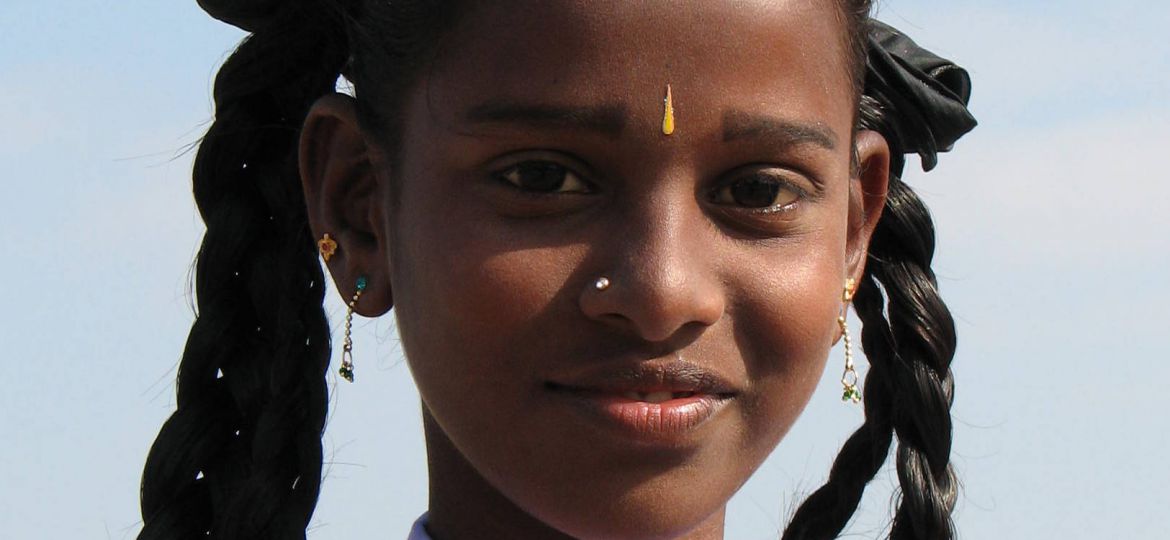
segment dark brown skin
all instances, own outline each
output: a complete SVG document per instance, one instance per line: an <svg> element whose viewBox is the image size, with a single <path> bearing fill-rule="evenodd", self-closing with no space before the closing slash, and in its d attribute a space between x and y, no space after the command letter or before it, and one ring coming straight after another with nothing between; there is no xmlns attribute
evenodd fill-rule
<svg viewBox="0 0 1170 540"><path fill-rule="evenodd" d="M356 311L373 318L394 307L406 354L423 401L430 470L430 532L437 538L721 538L726 503L787 433L812 394L836 338L843 283L862 274L865 249L884 202L889 155L884 139L868 131L855 135L861 173L851 174L853 103L839 17L832 1L642 2L592 0L577 2L495 2L464 16L406 102L401 159L392 160L384 140L359 128L350 97L324 97L311 111L302 139L301 166L314 234L329 232L341 245L328 267L347 298L360 274L371 279ZM594 425L546 385L594 366L668 360L700 366L731 382L735 395L723 409L670 447L648 447ZM595 125L507 118L472 121L485 104L588 109ZM532 168L511 168L530 161L557 163L550 192L508 183ZM768 213L749 206L728 187L755 181L779 188ZM669 137L661 132L665 84L672 84L678 130ZM592 287L602 274L614 282L604 293Z"/></svg>

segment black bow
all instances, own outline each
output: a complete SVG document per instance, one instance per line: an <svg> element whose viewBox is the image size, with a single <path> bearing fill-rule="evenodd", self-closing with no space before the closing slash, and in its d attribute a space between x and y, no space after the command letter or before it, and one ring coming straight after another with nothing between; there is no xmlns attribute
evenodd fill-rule
<svg viewBox="0 0 1170 540"><path fill-rule="evenodd" d="M971 91L971 79L963 68L924 49L893 27L875 20L871 31L864 94L878 102L882 118L880 130L904 153L917 153L921 156L923 169L929 171L937 165L937 153L949 151L960 137L973 129L978 124L967 108Z"/></svg>

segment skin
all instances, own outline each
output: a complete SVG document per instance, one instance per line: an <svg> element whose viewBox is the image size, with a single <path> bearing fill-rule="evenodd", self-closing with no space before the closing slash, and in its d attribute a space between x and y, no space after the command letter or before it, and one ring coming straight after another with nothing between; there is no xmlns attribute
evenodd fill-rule
<svg viewBox="0 0 1170 540"><path fill-rule="evenodd" d="M300 156L311 227L318 237L329 231L341 247L328 264L340 292L348 298L359 274L370 278L356 312L369 318L394 309L406 354L423 402L431 487L429 531L437 538L721 538L726 503L787 433L810 398L836 338L843 283L862 274L865 249L884 202L889 154L880 135L852 132L853 103L839 18L831 2L641 2L591 0L587 2L494 2L464 15L405 101L401 152L392 153L381 137L359 128L352 99L338 94L318 101L305 123ZM673 361L699 366L729 381L735 395L707 421L666 446L647 445L604 428L549 391L546 385L594 366ZM747 182L779 186L770 213L743 203L730 188ZM556 164L552 191L525 190L513 183L535 162ZM535 108L579 108L589 124L516 113ZM661 133L665 84L672 85L677 128L669 138ZM614 283L603 293L592 286L602 274ZM855 148L860 160L856 175L850 159Z"/></svg>

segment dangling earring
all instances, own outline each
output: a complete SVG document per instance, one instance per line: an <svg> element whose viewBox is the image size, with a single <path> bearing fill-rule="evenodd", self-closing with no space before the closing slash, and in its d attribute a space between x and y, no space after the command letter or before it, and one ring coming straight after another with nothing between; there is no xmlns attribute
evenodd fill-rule
<svg viewBox="0 0 1170 540"><path fill-rule="evenodd" d="M842 400L857 403L861 402L861 393L857 384L859 379L854 365L851 339L846 318L848 306L852 299L856 282L851 278L846 281L843 294L843 304L838 319L838 323L843 336L845 352L845 366L841 381L843 385L843 391Z"/></svg>
<svg viewBox="0 0 1170 540"><path fill-rule="evenodd" d="M367 278L360 275L356 282L355 293L349 302L344 325L344 332L343 345L341 359L341 366L339 370L340 376L351 383L354 381L354 373L352 359L352 342L351 335L352 319L355 306L367 286Z"/></svg>

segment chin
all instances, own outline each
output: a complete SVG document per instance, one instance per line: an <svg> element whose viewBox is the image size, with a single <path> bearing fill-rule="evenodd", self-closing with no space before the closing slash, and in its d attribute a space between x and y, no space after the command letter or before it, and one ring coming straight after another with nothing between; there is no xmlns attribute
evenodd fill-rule
<svg viewBox="0 0 1170 540"><path fill-rule="evenodd" d="M722 530L725 504L755 470L756 460L748 458L749 453L718 445L686 455L663 453L660 460L647 460L647 455L614 459L612 455L577 463L560 462L561 470L553 473L551 464L535 467L552 474L545 476L531 470L523 478L515 472L489 481L530 516L574 538L637 539L716 538ZM736 460L750 459L751 463Z"/></svg>
<svg viewBox="0 0 1170 540"><path fill-rule="evenodd" d="M602 501L595 509L571 508L567 511L538 513L537 518L571 537L583 539L642 540L696 537L722 537L714 534L696 534L722 531L725 501L704 502L668 494L638 493L613 501Z"/></svg>

